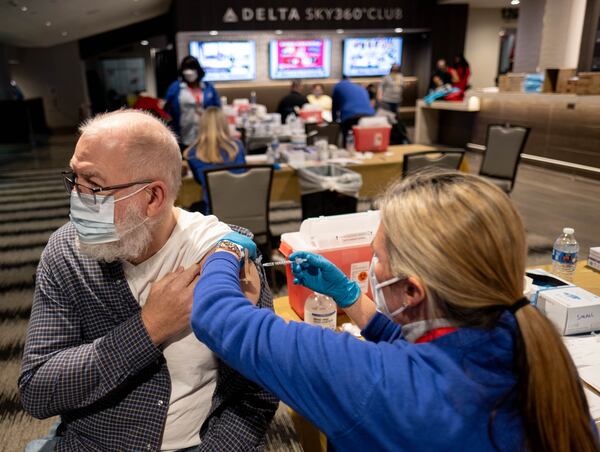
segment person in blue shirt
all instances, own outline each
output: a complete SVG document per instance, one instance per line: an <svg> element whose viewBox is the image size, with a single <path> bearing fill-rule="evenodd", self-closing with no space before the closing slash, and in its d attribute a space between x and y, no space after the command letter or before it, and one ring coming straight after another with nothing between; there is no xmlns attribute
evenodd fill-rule
<svg viewBox="0 0 600 452"><path fill-rule="evenodd" d="M437 170L413 174L389 188L380 201L381 223L372 244L374 256L369 273L373 301L362 293L358 285L323 257L302 251L290 255L295 282L333 298L361 329L365 341L315 326L285 321L271 312L258 309L241 293L239 276L241 249L255 250L251 240L231 238L226 245L219 244L203 265L202 273L195 288L191 322L195 336L239 372L268 389L323 431L334 450L417 451L453 450L470 451L600 451L598 438L574 364L553 325L523 295L527 249L525 229L515 208L503 191L476 175Z"/></svg>
<svg viewBox="0 0 600 452"><path fill-rule="evenodd" d="M196 141L188 148L184 150L184 157L197 182L202 186L203 200L198 205L197 210L206 215L211 213L206 183L205 170L217 168L222 166L241 165L245 164L245 150L241 141L232 138L229 129L227 119L221 109L216 107L208 107L199 120L199 134ZM244 172L243 168L230 171L236 173Z"/></svg>
<svg viewBox="0 0 600 452"><path fill-rule="evenodd" d="M177 136L182 149L191 145L197 139L199 117L205 109L211 106L221 107L221 103L219 95L215 87L209 82L202 80L206 73L194 56L186 56L181 63L179 73L180 77L169 86L165 98L165 110L172 116L172 126Z"/></svg>
<svg viewBox="0 0 600 452"><path fill-rule="evenodd" d="M344 77L340 82L335 85L332 96L332 115L334 120L339 120L341 132L343 137L344 147L346 144L347 133L352 130L352 126L356 125L360 119L365 116L373 116L375 112L370 100L368 91L362 86L352 82L349 78Z"/></svg>

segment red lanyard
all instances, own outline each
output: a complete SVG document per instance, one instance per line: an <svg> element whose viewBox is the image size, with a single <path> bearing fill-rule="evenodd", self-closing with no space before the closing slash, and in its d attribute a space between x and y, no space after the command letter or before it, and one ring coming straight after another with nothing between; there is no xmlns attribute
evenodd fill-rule
<svg viewBox="0 0 600 452"><path fill-rule="evenodd" d="M196 104L197 106L201 106L202 102L202 88L192 88L190 87L191 90L194 98L195 98Z"/></svg>
<svg viewBox="0 0 600 452"><path fill-rule="evenodd" d="M436 328L429 331L417 339L414 343L422 343L429 342L446 335L454 332L459 328L451 327L443 327L441 328Z"/></svg>

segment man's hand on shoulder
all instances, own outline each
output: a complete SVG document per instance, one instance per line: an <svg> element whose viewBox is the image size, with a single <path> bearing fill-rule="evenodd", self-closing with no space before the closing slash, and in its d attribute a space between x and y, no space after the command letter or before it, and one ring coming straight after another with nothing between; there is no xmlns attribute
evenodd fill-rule
<svg viewBox="0 0 600 452"><path fill-rule="evenodd" d="M201 268L200 264L195 264L184 270L182 266L175 271L166 275L152 285L150 293L141 313L142 320L151 339L155 345L159 345L189 327L194 288L198 280Z"/></svg>

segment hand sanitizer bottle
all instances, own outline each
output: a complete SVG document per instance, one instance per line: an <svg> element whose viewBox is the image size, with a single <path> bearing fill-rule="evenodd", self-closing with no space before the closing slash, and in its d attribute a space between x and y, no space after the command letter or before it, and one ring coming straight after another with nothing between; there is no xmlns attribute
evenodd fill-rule
<svg viewBox="0 0 600 452"><path fill-rule="evenodd" d="M304 308L304 321L310 324L333 330L335 330L337 325L337 307L333 299L325 295L315 292L307 298Z"/></svg>

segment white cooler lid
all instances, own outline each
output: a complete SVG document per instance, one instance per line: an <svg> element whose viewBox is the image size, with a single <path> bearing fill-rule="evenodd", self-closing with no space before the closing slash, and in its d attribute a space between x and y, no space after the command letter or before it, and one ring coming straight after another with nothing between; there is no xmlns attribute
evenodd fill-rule
<svg viewBox="0 0 600 452"><path fill-rule="evenodd" d="M304 219L298 232L282 234L281 239L294 251L318 251L340 249L371 244L379 226L381 213L377 210L350 214Z"/></svg>

